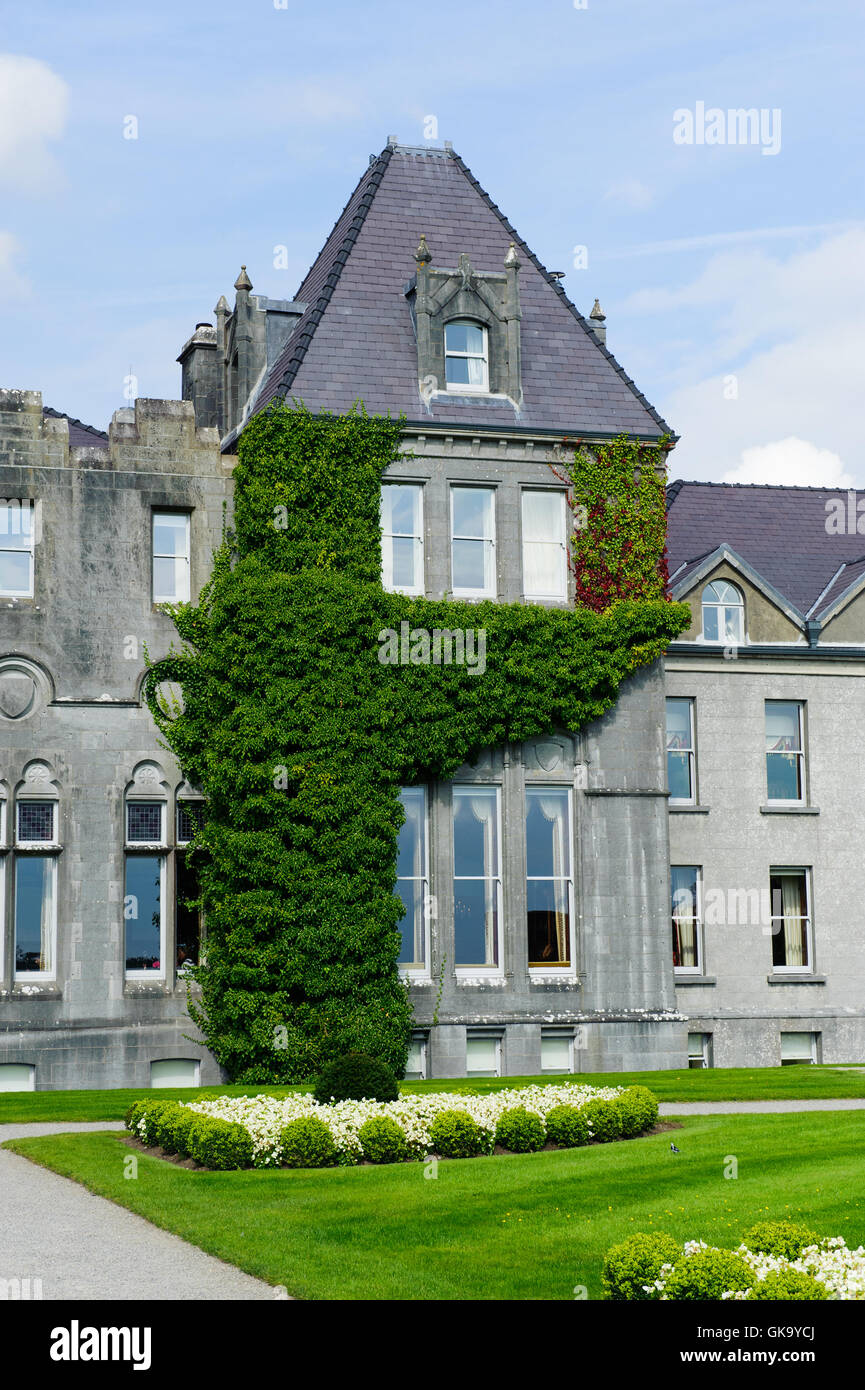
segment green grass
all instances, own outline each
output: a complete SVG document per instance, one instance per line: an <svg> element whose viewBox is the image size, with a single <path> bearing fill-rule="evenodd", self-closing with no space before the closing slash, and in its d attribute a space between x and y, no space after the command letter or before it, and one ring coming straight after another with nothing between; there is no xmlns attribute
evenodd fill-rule
<svg viewBox="0 0 865 1390"><path fill-rule="evenodd" d="M600 1269L606 1249L637 1230L666 1230L681 1239L698 1238L732 1247L756 1219L798 1219L822 1234L842 1234L853 1247L865 1242L865 1112L689 1117L673 1135L681 1153L670 1153L670 1134L582 1149L439 1163L436 1179L425 1178L423 1163L311 1171L254 1171L222 1174L186 1169L138 1152L138 1179L124 1179L124 1161L133 1151L112 1134L74 1134L12 1141L5 1146L70 1178L301 1299L406 1300L573 1299L575 1286L586 1286L589 1298L600 1298ZM738 1162L738 1178L724 1179L732 1155Z"/></svg>
<svg viewBox="0 0 865 1390"><path fill-rule="evenodd" d="M458 1090L471 1089L480 1092L571 1080L597 1085L647 1085L661 1101L686 1101L813 1098L865 1098L865 1069L846 1071L826 1066L780 1068L696 1070L614 1073L588 1073L573 1077L551 1075L467 1080L443 1080L403 1083L403 1091ZM285 1094L310 1087L268 1087L229 1085L181 1091L144 1089L19 1092L0 1094L0 1124L45 1121L86 1121L121 1120L131 1103L146 1096L163 1099L202 1099L218 1095Z"/></svg>

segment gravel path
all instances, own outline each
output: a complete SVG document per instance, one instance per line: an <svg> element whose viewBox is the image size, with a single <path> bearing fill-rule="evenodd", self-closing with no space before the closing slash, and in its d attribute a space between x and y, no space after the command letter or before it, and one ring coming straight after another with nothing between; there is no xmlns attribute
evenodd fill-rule
<svg viewBox="0 0 865 1390"><path fill-rule="evenodd" d="M0 1280L25 1279L40 1279L44 1300L272 1300L279 1295L272 1287L211 1256L131 1212L87 1191L84 1187L0 1147ZM68 1132L123 1130L120 1123L0 1124L0 1140Z"/></svg>
<svg viewBox="0 0 865 1390"><path fill-rule="evenodd" d="M714 1101L671 1103L661 1103L658 1108L661 1116L705 1115L735 1113L746 1114L755 1113L784 1113L814 1111L865 1110L865 1099L853 1098L837 1099L818 1099L747 1101Z"/></svg>

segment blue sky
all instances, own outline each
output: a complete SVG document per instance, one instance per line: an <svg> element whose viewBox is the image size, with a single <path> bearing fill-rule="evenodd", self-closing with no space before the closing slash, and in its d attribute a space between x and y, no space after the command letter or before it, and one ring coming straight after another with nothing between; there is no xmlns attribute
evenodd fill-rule
<svg viewBox="0 0 865 1390"><path fill-rule="evenodd" d="M566 270L565 289L585 313L597 295L607 315L608 346L681 436L671 470L677 476L853 485L865 481L858 413L865 359L865 233L861 94L865 26L860 0L729 0L723 7L684 0L585 0L456 4L247 2L105 4L98 1L7 10L0 46L0 384L42 390L45 403L105 428L132 369L142 396L179 396L178 350L246 263L256 291L291 296L368 160L393 132L405 143L422 144L430 115L549 269ZM775 153L762 144L720 143L676 143L677 111L697 112L698 102L708 111L755 108L773 122ZM274 269L274 245L288 246L288 269ZM124 139L124 121L136 117L137 139Z"/></svg>

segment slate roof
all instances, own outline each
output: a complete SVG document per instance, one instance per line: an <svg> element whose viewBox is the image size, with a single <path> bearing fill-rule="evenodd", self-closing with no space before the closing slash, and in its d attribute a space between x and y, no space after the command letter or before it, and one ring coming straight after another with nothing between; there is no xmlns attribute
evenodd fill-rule
<svg viewBox="0 0 865 1390"><path fill-rule="evenodd" d="M75 417L71 417L50 407L43 407L43 418L47 416L52 418L67 419L69 427L69 442L70 448L83 447L102 447L108 444L108 433L83 423Z"/></svg>
<svg viewBox="0 0 865 1390"><path fill-rule="evenodd" d="M827 530L827 501L841 499L847 517L847 490L816 488L675 481L667 488L668 556L672 588L678 590L703 559L724 544L731 548L805 617L819 618L843 593L865 575L865 534L833 534Z"/></svg>
<svg viewBox="0 0 865 1390"><path fill-rule="evenodd" d="M309 306L262 387L253 409L260 410L276 395L303 399L311 410L345 411L360 397L371 414L404 413L409 422L530 428L599 437L625 432L649 439L672 431L594 334L593 330L478 183L460 157L452 151L389 145L364 173L295 297ZM523 409L518 413L509 401L475 397L436 397L427 408L418 392L416 342L405 286L417 270L413 254L425 233L435 267L456 268L460 253L468 254L475 270L501 272L510 241L515 241L521 264L520 279Z"/></svg>

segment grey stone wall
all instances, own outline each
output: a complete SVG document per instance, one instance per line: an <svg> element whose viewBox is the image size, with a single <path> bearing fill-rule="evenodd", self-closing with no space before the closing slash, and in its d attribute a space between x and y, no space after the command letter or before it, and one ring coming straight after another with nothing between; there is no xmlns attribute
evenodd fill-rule
<svg viewBox="0 0 865 1390"><path fill-rule="evenodd" d="M57 798L59 822L56 980L14 982L11 871L6 878L0 963L0 1062L35 1064L37 1087L147 1086L154 1059L199 1058L202 1082L218 1080L217 1064L196 1041L186 1010L186 987L173 968L174 809L183 781L139 699L145 648L155 656L167 651L175 629L151 601L151 516L154 508L185 509L191 516L193 599L206 579L230 508L232 459L220 454L217 430L196 427L193 403L140 400L114 416L107 448L69 449L67 422L44 417L37 392L0 392L0 497L40 500L43 532L36 549L35 596L0 604L0 675L9 668L32 694L25 710L0 713L0 785L9 807L23 785ZM669 934L662 673L659 664L627 681L615 709L576 739L558 736L493 751L457 778L502 786L504 949L500 979L479 978L453 969L451 787L431 788L432 891L437 903L427 978L413 987L418 1029L428 1031L428 1061L434 1076L465 1075L467 1030L498 1029L504 1074L539 1072L543 1028L572 1030L576 1071L684 1065L686 1028L676 1014ZM448 486L453 482L488 482L496 488L498 598L509 602L521 599L520 489L555 484L548 439L512 436L504 440L442 433L411 437L389 475L425 482L426 593L438 598L450 588ZM573 789L577 957L567 971L530 969L527 952L523 791L533 783ZM131 980L124 973L124 797L137 778L167 805L165 979ZM14 859L12 816L6 817L1 859Z"/></svg>

